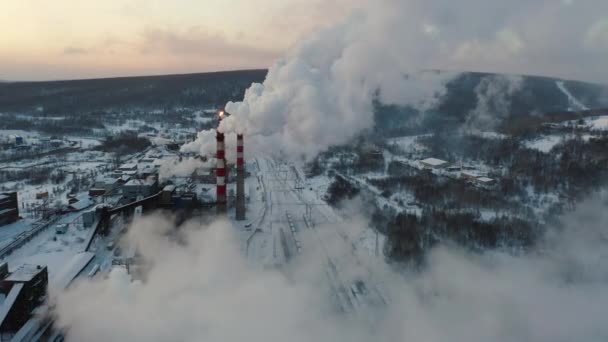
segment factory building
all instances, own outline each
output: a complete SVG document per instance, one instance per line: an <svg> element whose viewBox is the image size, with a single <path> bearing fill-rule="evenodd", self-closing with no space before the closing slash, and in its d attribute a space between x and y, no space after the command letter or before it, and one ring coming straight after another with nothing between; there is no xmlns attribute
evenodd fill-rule
<svg viewBox="0 0 608 342"><path fill-rule="evenodd" d="M145 179L132 179L123 185L122 189L123 193L123 197L129 198L134 201L138 196L148 197L156 193L158 185L158 182L155 176L151 176Z"/></svg>
<svg viewBox="0 0 608 342"><path fill-rule="evenodd" d="M421 159L420 163L424 168L431 169L442 169L448 166L449 162L442 160L434 158L430 158L422 160Z"/></svg>
<svg viewBox="0 0 608 342"><path fill-rule="evenodd" d="M476 179L475 178L475 182L480 185L485 186L492 186L496 184L496 180L488 177L480 177Z"/></svg>
<svg viewBox="0 0 608 342"><path fill-rule="evenodd" d="M117 187L118 187L118 180L117 178L109 177L101 177L96 180L94 184L94 189L103 189L106 193L111 191Z"/></svg>
<svg viewBox="0 0 608 342"><path fill-rule="evenodd" d="M86 227L91 227L94 223L98 217L96 208L87 211L83 213L82 220L83 218L83 226Z"/></svg>
<svg viewBox="0 0 608 342"><path fill-rule="evenodd" d="M15 332L19 330L30 318L34 309L43 303L46 297L48 282L48 272L46 266L36 265L23 265L10 274L7 262L0 266L0 293L4 296L4 300L0 309L0 331L3 336L8 333Z"/></svg>
<svg viewBox="0 0 608 342"><path fill-rule="evenodd" d="M119 167L118 170L121 171L125 172L132 171L136 171L138 170L137 165L136 163L127 163L129 164L124 164Z"/></svg>
<svg viewBox="0 0 608 342"><path fill-rule="evenodd" d="M8 193L0 193L0 226L12 223L19 219L19 206L18 201L17 192L12 192Z"/></svg>
<svg viewBox="0 0 608 342"><path fill-rule="evenodd" d="M25 144L25 141L23 137L19 135L9 135L9 142L14 145L17 146L21 146Z"/></svg>
<svg viewBox="0 0 608 342"><path fill-rule="evenodd" d="M68 207L67 205L68 210L73 211L79 211L87 208L95 204L95 202L91 200L90 196L87 194L69 198L68 201Z"/></svg>

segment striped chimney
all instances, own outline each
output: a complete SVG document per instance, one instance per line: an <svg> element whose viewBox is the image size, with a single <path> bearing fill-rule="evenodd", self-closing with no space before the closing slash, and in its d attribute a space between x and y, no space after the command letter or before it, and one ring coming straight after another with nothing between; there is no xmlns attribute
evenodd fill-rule
<svg viewBox="0 0 608 342"><path fill-rule="evenodd" d="M236 202L236 220L245 220L246 216L245 200L244 187L245 174L244 151L244 143L243 134L237 134L237 179Z"/></svg>
<svg viewBox="0 0 608 342"><path fill-rule="evenodd" d="M216 163L216 194L217 210L218 214L224 214L227 210L226 187L227 172L226 168L225 149L225 135L218 130L216 134ZM223 111L218 112L218 126L221 121L223 116Z"/></svg>

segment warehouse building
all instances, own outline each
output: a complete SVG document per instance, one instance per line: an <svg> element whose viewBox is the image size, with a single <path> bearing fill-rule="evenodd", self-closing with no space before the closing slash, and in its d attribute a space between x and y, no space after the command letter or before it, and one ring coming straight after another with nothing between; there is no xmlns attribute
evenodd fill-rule
<svg viewBox="0 0 608 342"><path fill-rule="evenodd" d="M441 169L447 167L449 164L449 162L442 160L434 158L429 158L427 159L421 160L420 163L424 168L431 169Z"/></svg>
<svg viewBox="0 0 608 342"><path fill-rule="evenodd" d="M0 266L0 292L5 298L0 309L0 331L3 335L6 333L15 332L28 321L31 316L34 309L44 302L46 297L48 282L48 272L46 266L34 265L23 265L11 273L8 270L8 265L5 263Z"/></svg>
<svg viewBox="0 0 608 342"><path fill-rule="evenodd" d="M12 192L8 193L0 193L0 226L12 223L19 219L19 208L18 201L17 192Z"/></svg>

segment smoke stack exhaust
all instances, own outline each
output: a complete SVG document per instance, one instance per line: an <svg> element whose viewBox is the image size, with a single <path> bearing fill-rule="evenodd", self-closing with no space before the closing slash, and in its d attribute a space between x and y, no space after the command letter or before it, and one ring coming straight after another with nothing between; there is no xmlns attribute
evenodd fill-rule
<svg viewBox="0 0 608 342"><path fill-rule="evenodd" d="M244 143L243 134L237 134L237 178L236 201L236 219L241 221L246 219L245 196L244 190L245 188L245 174L244 151Z"/></svg>
<svg viewBox="0 0 608 342"><path fill-rule="evenodd" d="M217 214L225 214L227 210L226 187L226 182L227 174L226 170L225 147L225 138L223 133L218 130L216 136L216 149L217 147L216 158L217 163L216 166L216 196ZM219 116L219 122L223 118L221 113Z"/></svg>

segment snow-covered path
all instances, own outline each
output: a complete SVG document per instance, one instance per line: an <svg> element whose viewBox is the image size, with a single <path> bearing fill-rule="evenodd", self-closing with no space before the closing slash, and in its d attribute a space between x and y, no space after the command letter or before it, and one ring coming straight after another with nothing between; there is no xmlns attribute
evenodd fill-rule
<svg viewBox="0 0 608 342"><path fill-rule="evenodd" d="M313 259L326 275L330 293L337 310L359 317L368 322L373 322L372 317L362 308L382 306L386 303L384 295L380 293L371 270L366 267L364 262L359 258L357 248L347 232L343 231L342 220L325 202L319 200L314 192L297 185L302 183L300 173L295 167L273 159L259 159L260 176L263 180L266 209L266 213L258 226L259 230L250 240L247 250L248 258L268 266L276 266L288 273L297 272L298 268L289 266L292 261L298 259L300 254L306 260Z"/></svg>

